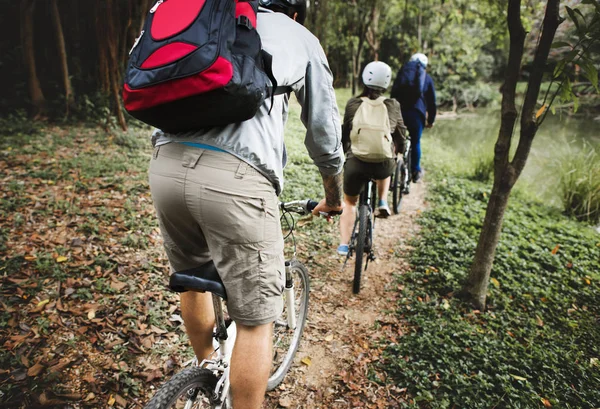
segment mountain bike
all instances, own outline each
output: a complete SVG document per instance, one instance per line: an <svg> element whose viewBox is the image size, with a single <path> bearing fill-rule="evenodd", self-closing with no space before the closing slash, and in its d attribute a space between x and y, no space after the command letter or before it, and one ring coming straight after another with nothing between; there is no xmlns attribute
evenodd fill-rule
<svg viewBox="0 0 600 409"><path fill-rule="evenodd" d="M403 195L409 194L410 190L411 176L410 170L411 164L411 143L409 138L406 142L406 147L401 158L397 158L396 163L396 167L392 177L390 189L392 194L392 198L393 210L395 214L399 214Z"/></svg>
<svg viewBox="0 0 600 409"><path fill-rule="evenodd" d="M357 213L349 246L349 250L344 263L344 267L353 254L355 255L355 265L353 283L353 293L358 294L360 290L362 271L367 269L369 261L374 261L375 257L374 252L372 247L375 222L374 212L377 195L377 185L373 180L369 180L365 185L361 193L357 208Z"/></svg>
<svg viewBox="0 0 600 409"><path fill-rule="evenodd" d="M230 394L230 383L229 379L231 355L236 336L236 324L225 313L227 295L214 263L210 262L202 266L172 274L170 280L170 288L178 292L189 291L211 292L216 320L213 338L214 352L199 364L195 359L192 366L176 374L160 388L147 405L145 409L190 408L202 408L221 409L232 408ZM304 215L310 213L318 203L310 200L303 200L278 204L282 212L281 219L287 223L290 232L284 238L292 237L293 245L293 257L285 263L285 271L284 308L281 316L274 322L273 341L273 368L268 381L267 390L272 390L280 384L289 370L300 343L307 317L309 298L309 277L307 269L296 258L296 245L294 236L295 220L290 213Z"/></svg>

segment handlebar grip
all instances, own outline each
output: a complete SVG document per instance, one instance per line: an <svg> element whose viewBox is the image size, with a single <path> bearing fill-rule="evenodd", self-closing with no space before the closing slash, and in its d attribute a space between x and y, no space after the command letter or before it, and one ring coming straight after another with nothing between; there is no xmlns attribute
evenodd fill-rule
<svg viewBox="0 0 600 409"><path fill-rule="evenodd" d="M320 203L312 200L308 200L307 205L307 209L310 213L311 212L315 209L314 208ZM339 215L341 215L343 211L332 211L327 213L323 212L320 212L322 217L329 217Z"/></svg>
<svg viewBox="0 0 600 409"><path fill-rule="evenodd" d="M319 203L319 202L311 200L308 200L307 205L307 210L310 212L312 212L314 209Z"/></svg>

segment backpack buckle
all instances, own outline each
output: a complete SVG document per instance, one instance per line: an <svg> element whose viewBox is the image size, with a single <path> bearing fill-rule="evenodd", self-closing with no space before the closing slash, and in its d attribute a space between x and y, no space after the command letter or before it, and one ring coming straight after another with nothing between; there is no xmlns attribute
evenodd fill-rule
<svg viewBox="0 0 600 409"><path fill-rule="evenodd" d="M246 16L244 15L240 15L237 19L237 25L240 25L245 27L250 30L251 30L254 28L252 24L250 19Z"/></svg>

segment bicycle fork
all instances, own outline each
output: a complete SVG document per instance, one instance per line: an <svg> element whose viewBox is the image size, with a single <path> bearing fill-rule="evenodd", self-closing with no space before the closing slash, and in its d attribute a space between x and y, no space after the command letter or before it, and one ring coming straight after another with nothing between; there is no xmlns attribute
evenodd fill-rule
<svg viewBox="0 0 600 409"><path fill-rule="evenodd" d="M286 274L285 287L284 292L287 311L287 324L288 328L294 330L297 324L296 322L295 303L295 295L293 277L291 270L291 262L285 261L285 276Z"/></svg>

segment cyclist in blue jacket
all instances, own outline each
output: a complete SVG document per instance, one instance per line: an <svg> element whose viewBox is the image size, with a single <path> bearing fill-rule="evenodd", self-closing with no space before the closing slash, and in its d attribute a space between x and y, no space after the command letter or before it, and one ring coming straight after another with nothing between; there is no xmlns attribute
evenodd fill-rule
<svg viewBox="0 0 600 409"><path fill-rule="evenodd" d="M410 134L412 150L411 155L411 170L413 182L417 182L422 176L422 169L420 165L421 153L421 147L420 142L423 129L433 127L435 121L437 109L434 82L429 74L425 74L424 82L421 94L414 104L408 104L404 102L400 96L394 94L395 90L392 90L392 97L401 101L401 109L404 122ZM428 64L428 57L421 53L416 53L409 59L421 64L425 70Z"/></svg>

